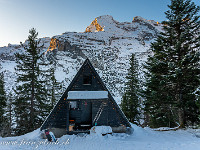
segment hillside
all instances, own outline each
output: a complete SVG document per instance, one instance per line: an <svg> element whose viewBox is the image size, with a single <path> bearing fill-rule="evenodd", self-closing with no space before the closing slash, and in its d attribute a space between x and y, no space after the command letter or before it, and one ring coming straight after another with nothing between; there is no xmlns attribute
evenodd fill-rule
<svg viewBox="0 0 200 150"><path fill-rule="evenodd" d="M47 57L47 60L51 59L55 62L56 66L56 78L60 81L65 81L65 88L71 82L78 69L79 69L86 58L89 58L104 82L113 95L116 100L119 104L122 96L125 78L127 74L127 69L129 66L128 62L131 54L135 53L139 61L140 65L146 60L148 54L151 54L150 48L150 44L154 39L158 33L162 30L162 25L156 22L151 20L147 20L141 17L134 17L131 22L119 22L113 19L113 17L108 15L104 15L96 18L86 29L87 32L66 32L61 35L57 35L51 38L42 38L41 40L44 44L44 51ZM6 85L7 91L11 90L15 86L14 82L15 78L15 73L14 69L15 65L14 58L14 53L22 51L24 50L18 45L13 45L11 44L6 47L0 47L0 58L2 61L3 68L6 73Z"/></svg>

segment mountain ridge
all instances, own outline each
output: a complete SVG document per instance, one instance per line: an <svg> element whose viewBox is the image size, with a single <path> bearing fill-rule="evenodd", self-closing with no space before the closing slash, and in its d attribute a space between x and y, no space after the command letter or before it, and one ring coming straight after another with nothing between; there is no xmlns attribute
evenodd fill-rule
<svg viewBox="0 0 200 150"><path fill-rule="evenodd" d="M151 54L150 47L150 43L153 42L158 33L162 30L163 25L151 20L147 20L141 17L136 16L131 22L118 22L112 18L114 17L107 15L97 17L94 21L100 25L103 29L102 31L84 32L66 32L60 35L53 36L52 38L40 38L41 42L44 43L44 52L47 56L47 60L51 59L55 62L56 68L56 78L60 81L64 81L66 86L67 87L82 64L86 58L89 58L102 79L115 98L119 104L123 93L124 86L124 82L126 81L127 70L129 66L129 59L132 53L135 53L140 65L146 61L147 55ZM14 53L17 52L23 51L23 48L19 45L8 45L10 46L0 48L0 58L2 61L3 70L9 72L8 66L10 62L11 63L10 67L13 68L15 66L14 61ZM11 85L10 81L14 82L13 76L15 73L12 68L10 72L12 79L7 79L6 83L6 87L15 86L14 84ZM142 69L140 72L140 76L142 76Z"/></svg>

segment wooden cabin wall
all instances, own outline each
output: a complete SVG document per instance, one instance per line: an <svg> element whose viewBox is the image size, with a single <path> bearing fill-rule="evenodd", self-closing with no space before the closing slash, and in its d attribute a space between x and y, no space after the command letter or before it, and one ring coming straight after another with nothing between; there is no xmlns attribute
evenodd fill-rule
<svg viewBox="0 0 200 150"><path fill-rule="evenodd" d="M96 115L99 110L99 107L100 109L102 103L104 103L107 105L104 105L103 110L98 120L96 125L100 126L103 125L105 126L108 125L108 99L104 100L93 100L92 103L92 121L95 119ZM94 121L92 125L95 126L95 122Z"/></svg>
<svg viewBox="0 0 200 150"><path fill-rule="evenodd" d="M83 72L80 73L79 77L75 80L74 84L70 90L71 91L99 91L104 90L104 87L99 83L101 82L97 80L97 77L93 72L88 65L84 67L83 68ZM92 84L90 85L84 85L83 82L84 76L91 76Z"/></svg>
<svg viewBox="0 0 200 150"><path fill-rule="evenodd" d="M68 104L64 101L66 100L61 100L63 101L59 101L59 102L54 109L50 115L45 122L41 129L41 130L54 127L55 128L66 128L67 117L67 113L68 109L66 109Z"/></svg>
<svg viewBox="0 0 200 150"><path fill-rule="evenodd" d="M117 127L123 125L128 126L121 114L120 114L118 109L110 99L106 99L108 100L93 100L92 103L92 119L93 121L102 103L107 103L106 107L105 105L103 111L97 123L98 126L105 125L113 127ZM94 123L93 126L95 125Z"/></svg>
<svg viewBox="0 0 200 150"><path fill-rule="evenodd" d="M112 101L110 100L109 99L108 108L108 115L109 113L108 120L109 120L108 125L112 127L115 127L123 125L128 126L129 126L122 116L119 112L118 108L116 108L116 107Z"/></svg>

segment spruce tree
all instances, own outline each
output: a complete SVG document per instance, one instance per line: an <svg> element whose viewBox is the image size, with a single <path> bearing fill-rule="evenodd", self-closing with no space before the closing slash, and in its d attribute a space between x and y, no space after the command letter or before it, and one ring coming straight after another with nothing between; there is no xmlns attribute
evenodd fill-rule
<svg viewBox="0 0 200 150"><path fill-rule="evenodd" d="M5 85L4 78L4 74L1 70L2 70L2 68L0 64L0 136L4 136L4 133L3 128L4 130L6 119L5 121L6 117L5 119L5 114L6 102L7 102L6 98Z"/></svg>
<svg viewBox="0 0 200 150"><path fill-rule="evenodd" d="M56 65L51 61L50 62L50 67L48 71L49 71L49 75L47 76L48 84L47 83L48 98L50 103L49 105L49 109L52 110L58 100L61 96L62 92L63 94L62 88L62 84L59 82L57 80L55 76L55 69Z"/></svg>
<svg viewBox="0 0 200 150"><path fill-rule="evenodd" d="M7 100L6 115L6 126L5 128L6 132L6 136L12 136L13 134L13 130L14 120L13 122L14 113L13 106L13 102L15 98L14 93L13 95L11 91L8 93L9 97L8 95Z"/></svg>
<svg viewBox="0 0 200 150"><path fill-rule="evenodd" d="M43 46L37 38L38 34L34 28L33 28L29 31L30 35L28 36L28 40L24 43L26 44L21 44L24 49L24 52L16 54L16 62L17 64L16 69L15 67L18 76L17 79L17 86L15 91L17 96L15 102L14 101L15 107L16 121L17 125L15 130L17 135L23 134L34 130L41 126L42 123L47 115L49 111L47 107L48 106L47 97L45 74L45 70L42 70L42 66L44 66L44 65L41 59L43 55L42 51L43 47Z"/></svg>
<svg viewBox="0 0 200 150"><path fill-rule="evenodd" d="M146 87L147 87L144 93L145 97L146 97L145 106L145 124L147 124L152 127L157 127L166 126L171 127L176 126L176 122L175 120L176 116L172 115L174 114L173 109L174 105L173 98L171 94L171 90L168 85L168 81L167 77L168 69L166 64L160 60L159 60L154 57L149 57L145 67L148 70L145 72L146 76Z"/></svg>
<svg viewBox="0 0 200 150"><path fill-rule="evenodd" d="M200 83L199 50L200 52L200 23L198 13L200 9L198 5L197 7L191 0L171 0L171 4L168 6L169 10L165 13L168 20L163 22L164 26L164 32L160 33L155 42L151 46L154 55L149 57L146 64L147 74L146 72L147 78L146 102L145 105L146 111L150 113L151 123L155 126L175 126L177 121L180 128L186 125L192 125L199 122L199 109L197 104L197 100L195 96L195 90L199 87Z"/></svg>
<svg viewBox="0 0 200 150"><path fill-rule="evenodd" d="M127 80L125 88L125 92L122 100L121 105L122 110L130 122L138 124L140 123L139 118L140 120L140 105L138 93L139 89L138 69L138 62L135 56L135 54L132 54L130 60L130 67L128 70L128 74L126 78Z"/></svg>

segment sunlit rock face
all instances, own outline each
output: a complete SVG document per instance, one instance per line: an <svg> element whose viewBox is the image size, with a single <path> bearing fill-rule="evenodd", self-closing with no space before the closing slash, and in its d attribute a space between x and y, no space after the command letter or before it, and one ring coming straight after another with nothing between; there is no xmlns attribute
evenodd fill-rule
<svg viewBox="0 0 200 150"><path fill-rule="evenodd" d="M85 32L95 32L104 31L103 27L100 25L99 24L97 21L97 19L96 17L94 21L92 21L91 25L86 28Z"/></svg>
<svg viewBox="0 0 200 150"><path fill-rule="evenodd" d="M61 51L65 51L67 49L71 49L72 48L69 42L65 41L62 41L61 39L61 41L56 38L52 37L54 38L51 38L50 45L48 49L48 51L52 51L56 49L56 50Z"/></svg>
<svg viewBox="0 0 200 150"><path fill-rule="evenodd" d="M48 50L52 50L51 51L57 48L58 47L60 47L59 42L60 41L55 38L51 38L50 45L48 49Z"/></svg>

